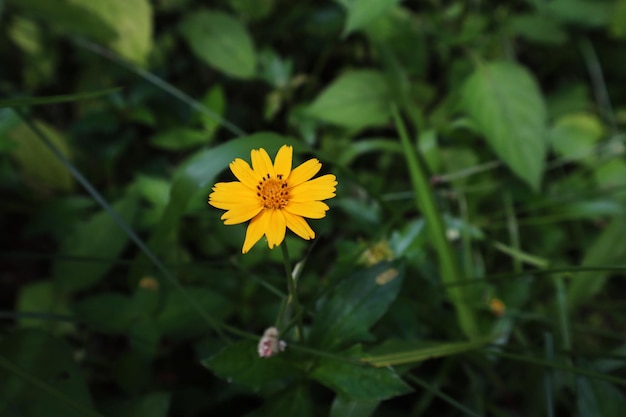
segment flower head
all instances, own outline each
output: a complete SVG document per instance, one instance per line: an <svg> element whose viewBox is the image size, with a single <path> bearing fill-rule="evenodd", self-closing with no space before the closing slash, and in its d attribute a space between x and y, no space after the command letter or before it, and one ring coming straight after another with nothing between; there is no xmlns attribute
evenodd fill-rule
<svg viewBox="0 0 626 417"><path fill-rule="evenodd" d="M252 167L242 159L237 158L230 165L230 169L239 181L217 183L209 197L209 204L220 209L227 210L221 217L226 225L238 224L250 220L241 253L247 253L253 245L265 235L270 249L281 244L284 239L287 228L305 240L314 238L315 234L304 218L320 219L324 217L329 207L321 201L335 196L336 178L332 173L313 179L321 168L321 163L316 159L310 159L292 170L292 158L293 150L291 146L284 145L279 149L273 164L265 149L251 150Z"/></svg>

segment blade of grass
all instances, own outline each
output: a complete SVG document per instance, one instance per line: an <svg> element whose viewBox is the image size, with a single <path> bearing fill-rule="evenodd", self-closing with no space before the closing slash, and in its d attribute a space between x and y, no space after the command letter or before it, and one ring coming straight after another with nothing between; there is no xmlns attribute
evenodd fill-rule
<svg viewBox="0 0 626 417"><path fill-rule="evenodd" d="M422 212L426 220L430 235L438 255L441 276L443 283L459 282L462 278L458 262L447 239L444 223L438 209L426 174L409 139L407 131L396 107L392 106L392 113L403 148L406 159L418 209ZM464 301L464 290L457 287L449 287L447 291L451 301L455 308L459 325L468 338L475 340L478 336L478 329L473 309Z"/></svg>
<svg viewBox="0 0 626 417"><path fill-rule="evenodd" d="M29 106L47 104L60 103L84 100L98 97L114 93L120 91L122 87L115 87L106 89L94 91L90 91L76 94L60 95L41 97L30 97L6 99L0 100L0 108L11 107Z"/></svg>
<svg viewBox="0 0 626 417"><path fill-rule="evenodd" d="M55 145L32 121L23 111L16 109L16 113L63 164L70 172L77 182L81 184L90 195L114 220L117 224L138 247L171 284L178 290L197 313L219 336L228 341L220 326L200 305L195 299L191 297L180 283L130 227L115 211L111 206L89 181L62 153Z"/></svg>
<svg viewBox="0 0 626 417"><path fill-rule="evenodd" d="M34 376L14 364L2 355L0 355L0 366L15 375L23 379L32 385L46 392L80 412L85 416L99 417L103 417L102 414L98 413L87 406L79 403L69 396L53 387L53 386Z"/></svg>
<svg viewBox="0 0 626 417"><path fill-rule="evenodd" d="M429 359L438 358L463 353L469 351L475 350L491 342L493 338L483 338L476 341L455 343L446 343L431 347L398 352L393 353L362 358L361 360L376 367L382 367L419 362Z"/></svg>
<svg viewBox="0 0 626 417"><path fill-rule="evenodd" d="M553 393L554 391L552 370L546 370L544 378L546 401L546 413L547 417L554 417L554 406ZM544 335L546 360L550 361L554 360L554 352L553 339L550 333L546 332Z"/></svg>

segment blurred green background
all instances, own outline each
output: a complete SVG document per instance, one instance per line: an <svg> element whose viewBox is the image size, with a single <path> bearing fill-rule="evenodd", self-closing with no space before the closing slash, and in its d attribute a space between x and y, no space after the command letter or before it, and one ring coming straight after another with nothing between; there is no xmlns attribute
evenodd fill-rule
<svg viewBox="0 0 626 417"><path fill-rule="evenodd" d="M302 416L623 416L626 348L625 274L626 268L626 0L340 0L291 2L283 0L0 0L0 416ZM310 222L318 237L311 243L288 233L285 242L297 271L305 338L285 327L286 351L270 358L257 358L257 343L266 328L274 324L287 294L281 253L260 242L246 255L240 254L246 225L223 226L219 211L206 204L213 183L234 180L227 166L235 157L249 161L250 149L266 148L272 157L282 144L294 145L295 165L315 156L340 182L326 218Z"/></svg>

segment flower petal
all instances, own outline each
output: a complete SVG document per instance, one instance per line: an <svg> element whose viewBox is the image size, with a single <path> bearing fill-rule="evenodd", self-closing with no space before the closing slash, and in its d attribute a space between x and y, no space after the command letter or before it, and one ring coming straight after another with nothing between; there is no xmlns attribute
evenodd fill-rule
<svg viewBox="0 0 626 417"><path fill-rule="evenodd" d="M254 205L238 206L224 213L221 217L225 225L230 225L242 223L249 220L254 217L262 210L262 206L258 204Z"/></svg>
<svg viewBox="0 0 626 417"><path fill-rule="evenodd" d="M276 209L274 210L267 210L269 213L269 222L268 227L265 233L268 241L268 245L271 250L276 246L280 245L284 239L286 231L286 221L284 216L281 210Z"/></svg>
<svg viewBox="0 0 626 417"><path fill-rule="evenodd" d="M337 183L335 175L328 174L303 183L290 189L289 191L290 201L297 202L317 201L331 198L335 196L336 187Z"/></svg>
<svg viewBox="0 0 626 417"><path fill-rule="evenodd" d="M289 187L294 187L312 178L320 170L322 165L317 159L313 158L305 162L292 170L288 180Z"/></svg>
<svg viewBox="0 0 626 417"><path fill-rule="evenodd" d="M325 217L326 211L330 208L324 203L319 201L297 202L290 201L288 205L283 209L290 213L295 215L304 217L317 219Z"/></svg>
<svg viewBox="0 0 626 417"><path fill-rule="evenodd" d="M242 251L243 254L247 253L261 238L265 234L267 227L269 216L267 210L263 210L258 214L251 220L247 229Z"/></svg>
<svg viewBox="0 0 626 417"><path fill-rule="evenodd" d="M276 175L283 175L282 179L287 179L291 173L292 161L293 150L292 146L283 145L279 150L275 158L274 167Z"/></svg>
<svg viewBox="0 0 626 417"><path fill-rule="evenodd" d="M315 234L306 221L300 216L295 215L283 209L283 214L285 218L287 227L297 235L305 240L309 240L315 238Z"/></svg>
<svg viewBox="0 0 626 417"><path fill-rule="evenodd" d="M262 177L268 175L275 176L274 167L269 156L263 147L257 150L253 149L251 153L252 166L257 177Z"/></svg>
<svg viewBox="0 0 626 417"><path fill-rule="evenodd" d="M209 196L209 204L215 207L228 210L236 207L242 204L247 205L258 204L258 198L255 192L239 182L221 182L223 183L218 183L213 187L213 191Z"/></svg>
<svg viewBox="0 0 626 417"><path fill-rule="evenodd" d="M233 173L238 180L247 187L255 189L260 180L260 178L256 176L253 170L252 170L247 162L239 158L230 163L230 168Z"/></svg>

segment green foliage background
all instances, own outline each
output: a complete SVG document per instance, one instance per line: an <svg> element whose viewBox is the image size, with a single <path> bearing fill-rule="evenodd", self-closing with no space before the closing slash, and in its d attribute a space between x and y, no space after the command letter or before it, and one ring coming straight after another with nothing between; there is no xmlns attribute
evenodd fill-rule
<svg viewBox="0 0 626 417"><path fill-rule="evenodd" d="M621 416L626 406L624 285L626 250L626 159L626 0L498 0L450 1L352 0L291 2L282 0L0 0L0 321L0 416L360 416ZM296 269L305 331L300 341L291 327L284 330L287 351L268 359L257 358L256 345L265 328L273 325L287 292L280 250L270 251L263 242L241 256L245 225L226 227L205 200L214 182L233 179L227 164L261 146L273 155L282 144L293 144L297 163L316 156L340 183L326 218L311 222L318 238L308 243L288 233L286 242Z"/></svg>

